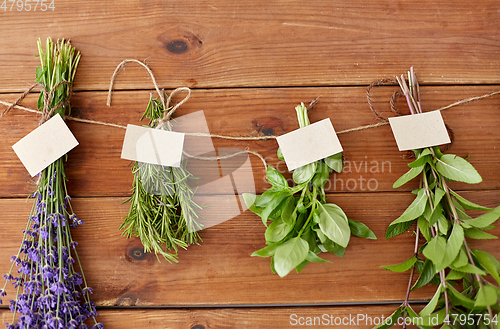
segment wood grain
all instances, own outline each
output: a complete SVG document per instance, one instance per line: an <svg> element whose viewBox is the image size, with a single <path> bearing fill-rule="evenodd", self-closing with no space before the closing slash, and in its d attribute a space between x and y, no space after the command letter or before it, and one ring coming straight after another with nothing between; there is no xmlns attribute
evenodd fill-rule
<svg viewBox="0 0 500 329"><path fill-rule="evenodd" d="M72 231L74 239L79 242L78 252L81 258L87 280L94 290L93 300L100 306L151 306L216 305L322 303L394 301L403 300L408 278L408 273L395 273L384 270L379 266L399 263L411 256L414 243L411 230L397 237L388 240L384 239L385 230L389 223L399 216L414 198L410 193L337 193L327 197L342 208L350 218L363 222L371 228L379 239L371 241L353 237L344 258L324 254L331 264L309 264L300 274L292 273L282 279L270 272L269 259L249 257L252 252L264 246L264 227L259 217L247 211L233 219L201 232L203 242L201 246L192 246L186 251L179 252L179 264L169 264L165 261L158 262L153 254L144 254L139 240L121 237L118 228L129 207L119 198L77 198L72 200L75 211L86 224ZM22 200L4 199L0 201L0 208L9 210L0 213L0 220L3 228L0 233L0 273L7 273L8 259L19 247L25 223L31 204ZM499 191L476 191L472 193L462 193L465 197L489 207L497 206L500 195ZM470 241L472 248L480 248L490 252L498 258L500 254L497 240ZM227 209L224 196L217 196L212 199L210 211L223 216ZM410 295L413 300L431 298L434 287L430 286L417 290ZM500 229L496 228L492 233L500 236Z"/></svg>
<svg viewBox="0 0 500 329"><path fill-rule="evenodd" d="M367 1L361 0L315 1L313 6L302 1L255 1L248 3L222 1L199 1L177 2L129 0L101 1L91 0L83 2L73 1L56 1L55 11L1 11L0 29L5 32L0 42L0 91L23 91L33 83L37 60L34 56L37 52L36 41L37 37L69 38L83 55L74 87L79 90L105 90L115 66L126 58L145 59L154 70L161 86L167 88L186 86L202 88L224 87L365 85L373 80L405 72L412 65L416 67L423 83L442 84L491 84L500 82L498 74L500 64L498 60L500 3L494 0L474 2L464 0L420 1L418 7L410 0L391 1L387 0ZM152 84L142 69L130 67L120 77L117 89L141 89Z"/></svg>
<svg viewBox="0 0 500 329"><path fill-rule="evenodd" d="M98 321L105 323L105 328L114 329L124 328L147 329L163 328L174 329L208 329L257 328L265 329L270 328L290 328L291 325L298 326L302 325L308 328L319 328L339 326L350 328L372 328L382 317L386 318L396 309L397 305L370 306L360 305L358 306L332 307L306 307L252 308L195 309L176 310L140 309L107 309L99 311ZM0 321L5 322L11 320L11 313L5 310L0 310ZM408 326L412 329L417 326ZM422 308L417 305L415 309Z"/></svg>
<svg viewBox="0 0 500 329"><path fill-rule="evenodd" d="M294 108L297 103L310 101L320 95L320 101L309 115L312 122L329 117L337 131L378 122L366 104L365 87L335 88L240 89L194 90L191 99L175 114L179 116L203 110L210 133L229 135L279 135L297 129L298 125ZM69 126L81 144L69 154L69 161L66 167L70 185L69 189L72 196L127 196L131 188L132 178L129 166L130 161L120 159L121 150L125 129L70 122ZM386 126L339 136L344 149L345 164L343 173L330 176L329 191L352 192L392 191L392 184L401 175L408 170L407 163L411 162L406 152L398 152L390 127ZM500 156L498 127L500 123L500 96L493 97L453 108L443 112L444 119L454 130L456 138L450 153L465 157L470 156L470 160L484 179L482 183L474 185L453 182L452 188L459 190L470 189L484 190L500 188L500 177L497 173ZM4 137L0 147L0 186L0 197L24 197L33 190L33 184L27 172L17 158L10 146L37 126L38 119L36 115L15 110L0 120L0 135ZM105 104L106 92L80 92L75 94L72 101L74 114L82 118L122 124L142 124L138 121L147 104L150 92L144 91L115 92L110 109ZM495 86L437 87L422 87L423 107L428 110L436 109L463 98L485 94L500 87ZM269 163L290 178L284 163L279 161L276 156L277 144L275 140L261 141L232 141L212 139L216 149L233 148L242 150L248 147L253 151L259 152ZM375 108L385 117L393 115L388 108L388 101L395 87L385 87L372 90ZM260 193L270 186L265 181L263 163L256 157L250 155L256 191ZM211 180L207 167L216 163L189 160L195 175ZM410 191L418 186L416 181L401 187L397 191ZM195 146L206 138L189 137L187 143ZM247 189L253 188L251 173L248 171ZM13 94L1 95L0 99L12 100L17 97ZM28 106L33 106L34 95L24 102ZM406 106L402 101L400 105L403 112Z"/></svg>

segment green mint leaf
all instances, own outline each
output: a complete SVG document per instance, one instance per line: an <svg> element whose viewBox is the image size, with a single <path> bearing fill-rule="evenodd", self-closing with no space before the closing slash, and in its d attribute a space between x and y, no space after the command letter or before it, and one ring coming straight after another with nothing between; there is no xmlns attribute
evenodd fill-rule
<svg viewBox="0 0 500 329"><path fill-rule="evenodd" d="M448 285L447 290L448 293L452 302L463 306L471 310L474 306L474 300L471 299L459 292L454 288L450 285Z"/></svg>
<svg viewBox="0 0 500 329"><path fill-rule="evenodd" d="M397 272L404 272L408 270L414 266L417 261L417 257L413 256L403 262L400 263L395 265L390 265L380 266L383 268L390 271Z"/></svg>
<svg viewBox="0 0 500 329"><path fill-rule="evenodd" d="M488 285L485 285L481 286L476 296L476 300L474 306L477 307L485 307L490 306L496 304L497 300L497 294L495 290L492 286Z"/></svg>
<svg viewBox="0 0 500 329"><path fill-rule="evenodd" d="M390 225L395 225L393 224L404 222L411 221L417 218L422 215L425 209L428 199L427 194L426 196L425 192L423 188L419 190L417 196L415 199L400 217L393 221Z"/></svg>
<svg viewBox="0 0 500 329"><path fill-rule="evenodd" d="M387 228L385 237L388 239L396 236L401 234L407 230L408 230L412 223L411 221L407 221L409 222L404 222L400 223L392 224Z"/></svg>
<svg viewBox="0 0 500 329"><path fill-rule="evenodd" d="M466 274L462 272L454 271L456 270L451 270L448 274L445 279L448 281L455 280L459 280L463 278Z"/></svg>
<svg viewBox="0 0 500 329"><path fill-rule="evenodd" d="M465 237L473 239L498 239L498 237L496 236L483 231L482 229L474 228L469 228L464 231Z"/></svg>
<svg viewBox="0 0 500 329"><path fill-rule="evenodd" d="M340 173L342 170L343 163L342 162L342 152L335 154L326 158L324 158L324 161L328 167L335 171L335 172Z"/></svg>
<svg viewBox="0 0 500 329"><path fill-rule="evenodd" d="M277 246L267 246L259 250L255 251L251 254L251 256L264 257L270 257L274 255L276 250Z"/></svg>
<svg viewBox="0 0 500 329"><path fill-rule="evenodd" d="M464 243L464 233L463 229L459 224L455 223L453 226L452 232L449 237L446 246L442 260L439 264L435 263L436 270L439 271L447 267L454 261L458 254L461 248Z"/></svg>
<svg viewBox="0 0 500 329"><path fill-rule="evenodd" d="M412 168L409 171L404 174L393 184L393 188L397 188L405 184L419 175L423 170L425 166L425 164L420 166Z"/></svg>
<svg viewBox="0 0 500 329"><path fill-rule="evenodd" d="M316 162L312 162L314 163L311 163L295 169L292 175L293 179L296 184L300 184L305 183L311 180L314 175L316 171Z"/></svg>
<svg viewBox="0 0 500 329"><path fill-rule="evenodd" d="M433 297L425 307L421 310L420 315L422 317L429 316L435 309L439 300L441 293L443 289L441 284L440 284Z"/></svg>
<svg viewBox="0 0 500 329"><path fill-rule="evenodd" d="M500 264L496 258L490 254L484 251L480 250L472 250L472 252L475 257L479 263L479 265L489 273L498 283L500 286L500 279L499 272Z"/></svg>
<svg viewBox="0 0 500 329"><path fill-rule="evenodd" d="M432 153L429 148L425 148L422 153L418 156L417 160L414 161L408 164L408 167L413 168L421 166L425 164L429 159L430 161L430 156Z"/></svg>
<svg viewBox="0 0 500 329"><path fill-rule="evenodd" d="M351 234L358 237L369 239L377 239L376 235L366 225L358 221L355 221L351 219L348 219L349 226L351 231Z"/></svg>
<svg viewBox="0 0 500 329"><path fill-rule="evenodd" d="M429 241L425 248L424 247L423 253L426 258L431 260L434 264L436 267L436 264L440 264L444 256L445 251L446 247L446 239L441 236L437 236Z"/></svg>
<svg viewBox="0 0 500 329"><path fill-rule="evenodd" d="M458 268L451 266L451 267L453 270L458 271L464 273L477 274L482 275L486 275L486 273L484 271L477 267L473 265L469 264L466 265Z"/></svg>
<svg viewBox="0 0 500 329"><path fill-rule="evenodd" d="M500 206L498 206L491 211L473 219L463 221L463 226L467 228L472 227L480 228L484 228L490 225L496 221L500 216Z"/></svg>
<svg viewBox="0 0 500 329"><path fill-rule="evenodd" d="M446 154L439 158L436 164L436 168L439 173L445 177L452 180L464 182L472 184L479 183L483 180L481 177L473 166L468 162L464 159L455 155L450 154Z"/></svg>
<svg viewBox="0 0 500 329"><path fill-rule="evenodd" d="M453 267L461 267L467 265L469 261L464 247L462 247L458 255L454 261L453 262Z"/></svg>
<svg viewBox="0 0 500 329"><path fill-rule="evenodd" d="M414 290L424 286L428 284L434 277L438 272L435 269L433 264L431 260L426 260L424 264L423 268L420 272L419 277L410 290Z"/></svg>
<svg viewBox="0 0 500 329"><path fill-rule="evenodd" d="M329 239L343 247L347 247L351 234L347 218L341 208L336 205L332 204L319 204L318 208L319 214L319 226L321 230Z"/></svg>
<svg viewBox="0 0 500 329"><path fill-rule="evenodd" d="M309 249L308 243L300 237L295 237L282 244L278 246L274 255L274 267L277 274L281 277L286 276L289 272L300 264L306 259Z"/></svg>
<svg viewBox="0 0 500 329"><path fill-rule="evenodd" d="M455 192L451 190L450 191L450 192L458 201L464 208L474 210L491 211L492 209L478 205L472 202L467 200L459 195Z"/></svg>
<svg viewBox="0 0 500 329"><path fill-rule="evenodd" d="M278 187L282 189L285 189L289 187L287 180L286 180L280 172L271 166L268 166L266 172L266 177L269 183L276 187Z"/></svg>

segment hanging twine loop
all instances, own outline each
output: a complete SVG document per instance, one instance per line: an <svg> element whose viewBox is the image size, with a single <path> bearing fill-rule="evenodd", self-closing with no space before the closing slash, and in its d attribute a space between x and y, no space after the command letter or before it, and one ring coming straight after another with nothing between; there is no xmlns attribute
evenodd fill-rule
<svg viewBox="0 0 500 329"><path fill-rule="evenodd" d="M37 87L39 87L43 95L43 101L44 105L42 111L34 111L42 114L42 116L38 124L41 125L50 119L56 110L68 104L73 93L72 88L70 83L66 81L61 81L54 86L49 92L47 90L42 84L38 82L34 84L19 96L18 99L8 106L6 110L3 111L2 116L9 113L12 108L19 107L19 104L23 101L25 97L33 91ZM51 108L50 104L52 101L54 93L59 86L67 84L68 90L68 95L66 99L55 106Z"/></svg>

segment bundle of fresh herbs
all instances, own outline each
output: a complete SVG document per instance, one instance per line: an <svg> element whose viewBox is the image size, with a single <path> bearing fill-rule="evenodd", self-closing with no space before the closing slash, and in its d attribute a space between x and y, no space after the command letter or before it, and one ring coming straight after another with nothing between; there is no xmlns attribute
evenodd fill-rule
<svg viewBox="0 0 500 329"><path fill-rule="evenodd" d="M334 155L298 168L293 171L293 180L296 186L290 186L282 174L269 165L265 176L272 187L259 196L251 194L243 194L246 205L253 212L261 217L263 222L267 226L265 237L267 246L253 253L252 256L271 257L271 270L282 278L295 268L298 273L310 262L330 262L317 256L322 252L330 252L342 258L352 235L370 239L376 239L375 235L367 226L362 223L349 219L339 206L327 202L326 195L324 188L331 171L342 172L342 152ZM301 128L310 124L306 107L303 103L295 108L297 113L299 124ZM279 148L278 159L284 160ZM269 220L273 221L268 227L267 223Z"/></svg>
<svg viewBox="0 0 500 329"><path fill-rule="evenodd" d="M35 200L24 234L22 243L17 255L13 256L11 269L4 277L6 281L4 286L0 291L0 296L5 296L6 283L11 281L17 291L16 299L10 301L10 310L14 313L12 322L7 324L7 328L90 328L83 322L92 317L94 324L92 328L103 328L103 323L97 323L95 318L97 314L94 303L90 301L91 288L87 285L76 249L77 243L72 238L70 228L74 228L83 223L73 212L66 186L66 177L64 169L64 160L60 158L45 169L39 175L38 189L30 196ZM44 86L47 92L54 90L49 108L53 109L68 100L70 90L68 84L59 84L64 81L72 85L80 58L80 53L75 51L69 41L59 40L54 44L51 39L47 39L45 51L39 38L38 45L41 65L36 72L36 81ZM68 103L55 111L63 116L70 113L70 105ZM39 98L38 109L45 108L46 95L42 93ZM75 259L78 264L81 274L73 266ZM13 274L14 264L18 267L17 274Z"/></svg>
<svg viewBox="0 0 500 329"><path fill-rule="evenodd" d="M185 249L192 244L199 244L201 240L198 231L202 229L202 225L197 222L197 211L202 207L193 201L194 190L189 184L194 178L186 168L187 160L184 160L180 167L173 167L137 162L133 163L132 172L134 176L132 195L126 202L131 202L129 212L119 229L123 229L125 237L138 236L142 243L146 252L154 251L158 259L160 255L170 262L178 262L177 251L181 248ZM151 97L146 110L141 119L146 118L150 120L149 127L160 129L168 129L169 122L162 123L161 120L169 109L165 109L161 101Z"/></svg>
<svg viewBox="0 0 500 329"><path fill-rule="evenodd" d="M390 224L386 233L386 238L394 237L408 230L412 224L416 222L415 246L413 255L402 263L383 267L394 272L411 271L405 302L383 323L376 328L390 328L401 316L405 319L403 327L410 323L422 328L431 328L438 325L442 328L500 328L498 313L500 309L500 264L494 256L482 250L473 249L469 246L468 239L496 239L497 237L486 232L495 227L491 225L500 217L500 206L494 209L481 206L467 200L449 187L449 182L458 181L472 184L481 182L482 178L475 169L467 160L452 154L443 154L437 146L414 150L416 160L408 164L411 169L397 180L392 187L397 188L419 176L421 187L414 191L416 198L402 215ZM412 114L422 113L418 81L413 69L408 73L408 85L403 75L397 78L404 94ZM430 283L437 285L436 293L418 315L409 304L409 295L411 291L424 286ZM483 215L473 218L467 214L466 209L484 211ZM423 246L419 247L420 234L427 241ZM415 269L420 273L418 279L413 283ZM487 280L489 274L493 280Z"/></svg>

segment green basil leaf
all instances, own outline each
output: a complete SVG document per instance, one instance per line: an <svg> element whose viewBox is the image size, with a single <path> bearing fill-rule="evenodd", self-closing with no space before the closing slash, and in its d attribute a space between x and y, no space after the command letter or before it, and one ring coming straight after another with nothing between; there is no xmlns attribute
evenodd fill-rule
<svg viewBox="0 0 500 329"><path fill-rule="evenodd" d="M342 165L343 167L342 158L342 152L335 154L326 158L324 158L324 161L327 166L336 172L339 173L342 171Z"/></svg>
<svg viewBox="0 0 500 329"><path fill-rule="evenodd" d="M494 209L491 208L483 207L465 199L455 192L451 190L450 191L450 192L458 201L464 208L474 210L490 211Z"/></svg>
<svg viewBox="0 0 500 329"><path fill-rule="evenodd" d="M274 255L274 267L277 273L280 277L284 277L293 269L303 262L306 258L309 250L309 246L306 241L299 237L295 237L282 244L278 246Z"/></svg>
<svg viewBox="0 0 500 329"><path fill-rule="evenodd" d="M272 188L268 189L259 196L257 196L257 197L254 204L256 207L265 208L276 196L277 195L283 191L281 190L276 190Z"/></svg>
<svg viewBox="0 0 500 329"><path fill-rule="evenodd" d="M320 258L318 255L313 252L309 250L308 254L306 258L307 261L314 263L331 263L330 261Z"/></svg>
<svg viewBox="0 0 500 329"><path fill-rule="evenodd" d="M351 231L351 234L358 237L369 239L377 239L376 235L368 228L365 224L358 221L355 221L351 219L348 219L348 223Z"/></svg>
<svg viewBox="0 0 500 329"><path fill-rule="evenodd" d="M388 239L396 236L401 234L407 230L409 229L413 222L409 221L408 222L404 222L395 224L391 224L386 231L386 236L385 234L386 239Z"/></svg>
<svg viewBox="0 0 500 329"><path fill-rule="evenodd" d="M429 316L435 309L439 300L441 293L443 289L441 284L440 284L437 289L435 294L433 297L425 307L421 310L420 315L422 317Z"/></svg>
<svg viewBox="0 0 500 329"><path fill-rule="evenodd" d="M439 158L436 164L436 168L439 173L445 177L452 180L464 182L472 184L479 183L483 180L476 170L469 162L462 158L455 155L450 154L446 154Z"/></svg>
<svg viewBox="0 0 500 329"><path fill-rule="evenodd" d="M269 257L274 255L276 250L277 246L267 246L259 250L255 251L251 254L251 256L264 257Z"/></svg>
<svg viewBox="0 0 500 329"><path fill-rule="evenodd" d="M411 221L417 218L422 215L425 209L428 199L427 194L426 196L425 192L423 188L418 191L417 196L410 206L408 207L400 217L393 221L390 225L395 225L393 224L404 222Z"/></svg>
<svg viewBox="0 0 500 329"><path fill-rule="evenodd" d="M428 284L434 277L438 272L435 269L433 264L431 260L426 260L424 264L423 268L420 272L419 277L410 290L414 290L424 286Z"/></svg>
<svg viewBox="0 0 500 329"><path fill-rule="evenodd" d="M496 236L483 231L482 229L474 228L469 228L464 231L465 237L473 239L498 239L498 237Z"/></svg>
<svg viewBox="0 0 500 329"><path fill-rule="evenodd" d="M417 167L412 168L407 172L404 174L393 184L393 188L397 188L405 184L419 175L423 170L425 166L426 165L422 165Z"/></svg>
<svg viewBox="0 0 500 329"><path fill-rule="evenodd" d="M425 248L424 247L423 253L425 257L433 262L435 266L441 263L442 259L443 259L446 247L446 239L441 236L437 236L429 241Z"/></svg>
<svg viewBox="0 0 500 329"><path fill-rule="evenodd" d="M256 214L260 216L261 213L263 209L255 206L255 204L257 197L256 195L249 193L243 193L242 196L245 204L248 209Z"/></svg>
<svg viewBox="0 0 500 329"><path fill-rule="evenodd" d="M314 187L320 188L324 187L329 178L329 169L327 165L325 163L321 162L317 162L316 173L313 178L312 182Z"/></svg>
<svg viewBox="0 0 500 329"><path fill-rule="evenodd" d="M295 207L295 199L293 196L289 196L284 203L284 207L283 207L281 215L281 219L286 223L293 226L294 221L295 222L297 215L295 211L294 213Z"/></svg>
<svg viewBox="0 0 500 329"><path fill-rule="evenodd" d="M278 242L284 239L287 235L292 229L294 225L289 225L280 219L273 221L268 227L265 232L265 237L266 241L271 242Z"/></svg>
<svg viewBox="0 0 500 329"><path fill-rule="evenodd" d="M318 208L320 221L319 222L319 226L321 230L329 239L343 247L347 247L351 234L347 218L341 208L336 205L332 204L319 204Z"/></svg>
<svg viewBox="0 0 500 329"><path fill-rule="evenodd" d="M339 257L343 257L345 253L346 250L347 249L337 244L329 239L327 239L322 245L325 249L326 251L331 253Z"/></svg>
<svg viewBox="0 0 500 329"><path fill-rule="evenodd" d="M306 265L310 263L308 260L304 260L303 262L296 267L295 268L297 273L300 273L306 266Z"/></svg>
<svg viewBox="0 0 500 329"><path fill-rule="evenodd" d="M277 151L277 156L279 160L283 161L285 160L281 150L279 147Z"/></svg>
<svg viewBox="0 0 500 329"><path fill-rule="evenodd" d="M316 162L315 162L308 164L295 169L292 174L294 182L297 184L300 184L305 183L311 180L315 173L316 169Z"/></svg>
<svg viewBox="0 0 500 329"><path fill-rule="evenodd" d="M472 250L472 252L475 257L479 263L479 265L489 273L498 283L500 286L500 279L499 272L500 264L496 258L490 254L484 251L480 250Z"/></svg>
<svg viewBox="0 0 500 329"><path fill-rule="evenodd" d="M474 306L477 307L485 307L490 306L496 304L497 300L497 294L495 290L492 286L486 285L482 285L484 286L481 286L476 296L476 300Z"/></svg>
<svg viewBox="0 0 500 329"><path fill-rule="evenodd" d="M267 221L269 217L280 205L284 199L290 195L291 194L287 191L280 191L275 194L273 199L271 199L267 205L265 207L261 214L261 217L263 222L267 227Z"/></svg>
<svg viewBox="0 0 500 329"><path fill-rule="evenodd" d="M463 221L464 228L465 227L470 227L483 228L488 226L495 222L500 216L500 206L498 206L491 211L471 220L467 220Z"/></svg>
<svg viewBox="0 0 500 329"><path fill-rule="evenodd" d="M276 187L278 187L282 189L285 189L289 187L287 180L286 180L280 172L271 166L268 166L266 172L266 177L269 183Z"/></svg>
<svg viewBox="0 0 500 329"><path fill-rule="evenodd" d="M403 262L400 263L395 265L390 265L380 266L383 268L390 271L397 272L404 272L408 270L413 267L417 260L418 259L414 256L411 257Z"/></svg>

